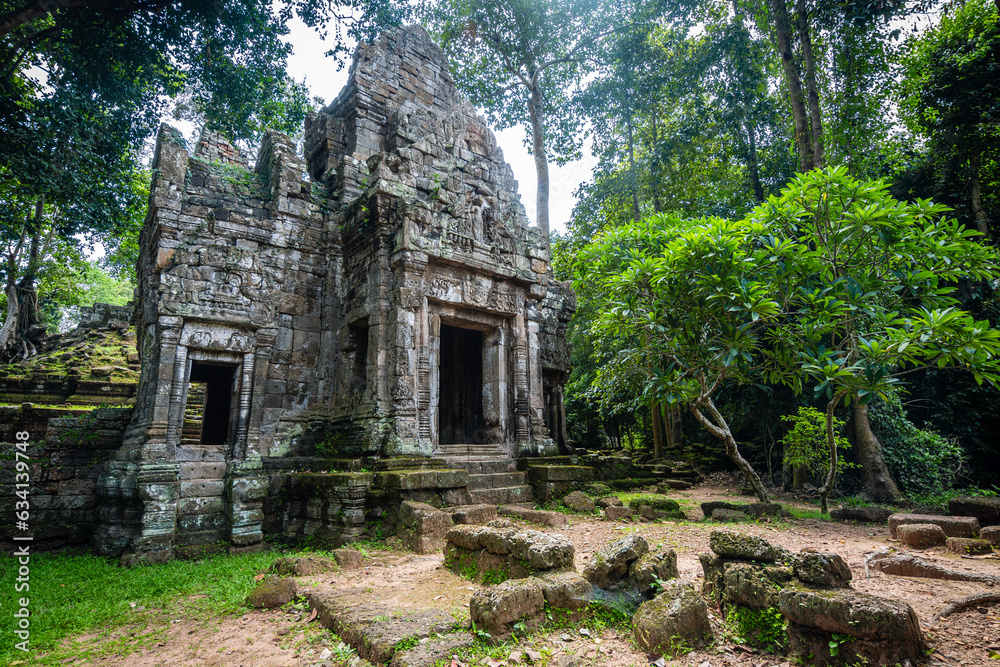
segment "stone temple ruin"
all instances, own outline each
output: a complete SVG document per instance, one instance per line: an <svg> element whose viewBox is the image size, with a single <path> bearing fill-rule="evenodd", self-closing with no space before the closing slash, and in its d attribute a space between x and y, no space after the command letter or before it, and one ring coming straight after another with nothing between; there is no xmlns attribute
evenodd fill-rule
<svg viewBox="0 0 1000 667"><path fill-rule="evenodd" d="M557 455L567 447L561 391L569 370L565 328L575 306L572 290L552 277L547 237L527 222L512 173L486 124L453 85L443 53L419 26L393 31L358 49L347 86L329 106L306 120L304 158L286 135L268 131L253 168L224 137L205 131L191 153L176 130L164 125L158 137L149 210L140 245L137 332L142 367L136 403L121 446L99 479L95 546L104 553L134 552L139 559L167 559L181 550L222 542L249 549L260 544L267 523L288 536L334 522L345 539L371 519L373 496L391 511L394 497L470 502L468 469L482 475L512 471L517 457ZM309 479L282 474L321 460L342 474Z"/></svg>

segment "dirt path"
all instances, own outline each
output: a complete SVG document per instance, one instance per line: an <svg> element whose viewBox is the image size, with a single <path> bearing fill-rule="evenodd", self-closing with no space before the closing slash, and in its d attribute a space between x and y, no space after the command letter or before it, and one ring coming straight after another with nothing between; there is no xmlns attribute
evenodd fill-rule
<svg viewBox="0 0 1000 667"><path fill-rule="evenodd" d="M974 608L948 617L932 628L931 619L948 603L988 588L982 584L898 577L871 570L866 577L864 565L866 555L895 546L884 526L852 525L809 519L793 519L741 525L737 529L756 534L796 552L805 548L839 553L851 567L855 590L903 600L914 608L934 650L929 659L932 666L992 667L1000 663L988 657L990 650L1000 651L1000 606ZM102 660L91 664L112 666L206 665L231 666L312 665L339 666L335 642L314 622L308 625L301 611L250 612L239 618L221 618L207 626L181 619L171 619L153 644L126 658ZM363 604L379 604L402 615L411 610L440 609L467 620L469 599L478 586L444 569L441 555L420 556L404 552L373 552L364 569L299 579L300 588L324 588ZM717 523L615 523L572 518L569 526L551 531L566 535L576 547L576 567L581 570L593 553L612 540L633 532L643 535L653 547L676 549L681 577L699 580L703 576L697 554L708 551L708 535ZM647 657L634 649L628 639L608 630L602 637L582 637L561 632L534 637L530 645L551 655L549 665L569 664L571 656L577 666L636 667L649 664ZM786 658L747 650L727 641L719 617L712 615L718 641L713 649L695 652L666 663L686 667L789 667ZM920 556L950 569L1000 575L1000 559L965 559L938 548L920 552ZM737 500L730 489L704 485L674 495L691 518L702 517L697 505L704 500ZM782 504L814 509L809 505L781 498Z"/></svg>

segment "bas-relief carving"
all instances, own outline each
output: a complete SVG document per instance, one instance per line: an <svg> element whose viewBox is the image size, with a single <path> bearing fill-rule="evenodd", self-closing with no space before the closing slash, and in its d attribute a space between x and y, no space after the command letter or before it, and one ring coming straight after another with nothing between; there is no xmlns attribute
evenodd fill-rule
<svg viewBox="0 0 1000 667"><path fill-rule="evenodd" d="M273 322L277 315L277 298L279 293L275 286L273 271L264 265L257 254L249 250L232 246L207 245L179 251L173 256L173 265L161 273L161 295L162 311L180 315L197 313L200 317L234 321L245 321L258 326L265 326Z"/></svg>
<svg viewBox="0 0 1000 667"><path fill-rule="evenodd" d="M494 279L489 276L454 267L436 266L429 268L425 291L428 297L439 301L498 313L515 314L522 310L526 291L522 287Z"/></svg>
<svg viewBox="0 0 1000 667"><path fill-rule="evenodd" d="M222 327L208 323L186 325L180 340L181 344L191 348L201 349L213 351L225 351L243 353L249 352L255 347L255 335L246 332L234 331L228 327Z"/></svg>

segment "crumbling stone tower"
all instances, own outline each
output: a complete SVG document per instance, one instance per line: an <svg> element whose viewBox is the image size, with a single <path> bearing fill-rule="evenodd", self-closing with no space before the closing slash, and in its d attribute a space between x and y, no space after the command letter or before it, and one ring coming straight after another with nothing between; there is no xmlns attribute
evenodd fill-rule
<svg viewBox="0 0 1000 667"><path fill-rule="evenodd" d="M500 460L555 453L566 444L561 392L569 366L564 330L576 304L570 288L551 279L548 239L528 225L512 173L486 124L453 85L443 53L419 26L395 30L358 47L347 86L325 110L307 119L304 159L284 134L267 132L252 172L239 152L217 134L205 132L191 155L174 129L161 127L154 164L155 174L139 263L139 341L143 368L135 412L122 447L99 484L105 500L94 542L105 551L135 550L147 558L219 539L244 548L259 544L267 474L308 456L346 459L400 457L475 457ZM205 410L199 437L185 439L186 415L195 394Z"/></svg>

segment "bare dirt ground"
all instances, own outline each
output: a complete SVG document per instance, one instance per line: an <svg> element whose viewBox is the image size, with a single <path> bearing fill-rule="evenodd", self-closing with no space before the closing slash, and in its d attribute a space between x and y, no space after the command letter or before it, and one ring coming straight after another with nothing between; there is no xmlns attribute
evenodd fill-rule
<svg viewBox="0 0 1000 667"><path fill-rule="evenodd" d="M933 616L949 603L988 589L985 584L899 577L864 568L866 555L897 546L884 526L854 525L810 519L790 519L734 526L795 551L807 548L841 554L851 568L855 590L905 601L914 608L933 649L928 661L934 667L956 666L983 667L1000 664L988 652L1000 650L1000 606L977 607L947 617L931 626ZM143 649L125 658L103 660L89 664L112 666L208 665L212 666L339 665L336 640L299 610L276 610L215 619L208 623L175 618L162 620L154 641L145 640ZM443 609L463 620L468 618L468 602L478 586L444 569L441 554L423 556L397 551L371 551L363 569L299 578L299 591L311 587L331 590L360 604L382 604L391 615L433 608ZM548 530L566 535L576 546L576 567L581 570L593 553L611 541L633 532L643 535L653 547L676 549L681 577L701 581L702 573L697 554L708 551L708 535L720 525L701 521L700 503L706 500L736 500L733 489L707 484L673 494L694 522L618 523L572 517L568 527ZM582 635L565 629L532 637L526 645L543 652L550 665L637 667L650 664L650 657L636 650L627 637L606 629L600 637ZM711 614L717 639L716 645L666 662L679 667L790 667L786 658L733 644L717 614ZM938 548L917 552L921 557L952 569L1000 575L1000 559L966 559ZM776 498L785 505L816 508L791 499ZM127 644L127 635L117 639Z"/></svg>

